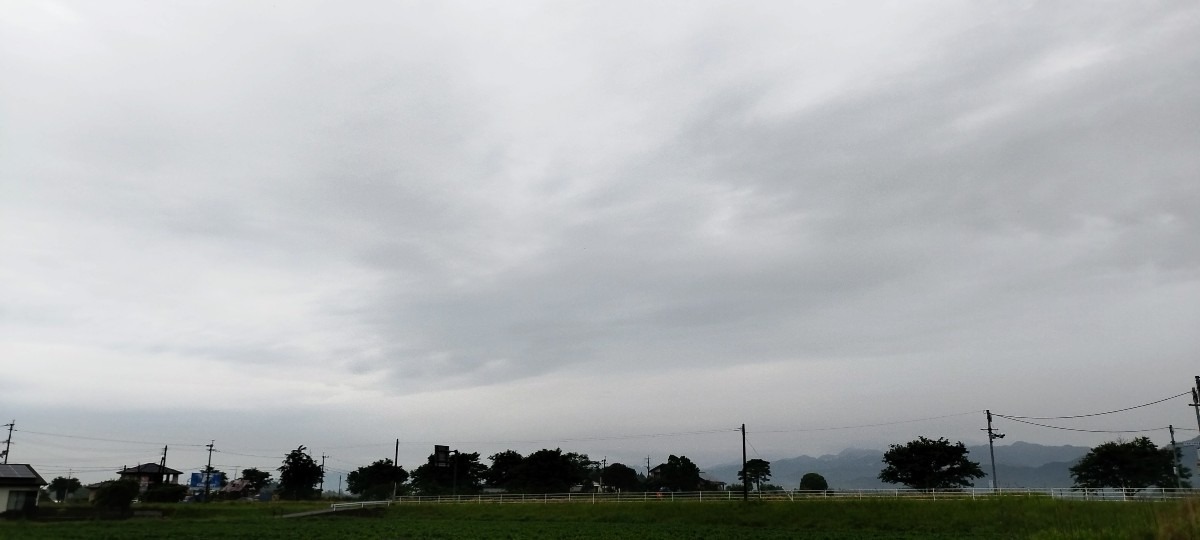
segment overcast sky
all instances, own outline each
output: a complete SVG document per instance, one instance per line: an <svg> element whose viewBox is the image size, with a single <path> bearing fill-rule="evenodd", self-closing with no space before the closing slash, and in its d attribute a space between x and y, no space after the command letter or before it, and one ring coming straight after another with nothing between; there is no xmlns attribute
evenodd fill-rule
<svg viewBox="0 0 1200 540"><path fill-rule="evenodd" d="M774 459L907 441L919 435L982 443L985 409L1009 415L1056 416L1108 411L1186 392L1200 365L1200 3L1174 2L174 2L0 2L0 421L16 420L10 463L32 463L48 478L69 472L90 481L108 478L122 465L157 461L166 443L172 468L196 471L213 439L217 468L276 468L287 451L304 444L339 474L400 451L400 464L415 468L438 442L483 454L557 447L639 466L683 453L704 467L740 459L739 424L747 424L752 457ZM1197 436L1189 398L1121 414L1042 423L1095 431L1178 427L1180 440ZM1119 435L1057 430L998 420L1006 441L1093 445ZM1162 428L1145 434L1166 444Z"/></svg>

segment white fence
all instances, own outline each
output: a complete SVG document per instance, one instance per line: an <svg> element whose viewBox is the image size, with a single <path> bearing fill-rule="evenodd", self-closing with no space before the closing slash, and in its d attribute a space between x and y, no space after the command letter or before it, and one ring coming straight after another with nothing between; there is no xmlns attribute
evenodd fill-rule
<svg viewBox="0 0 1200 540"><path fill-rule="evenodd" d="M1193 489L1149 488L1132 493L1109 489L1043 488L968 488L957 490L922 490L902 489L860 489L817 491L789 490L752 492L748 495L751 500L792 502L825 499L837 500L862 499L959 500L984 500L1000 497L1040 497L1069 500L1122 501L1142 501L1179 499L1200 496L1200 491ZM345 510L397 504L522 504L581 503L661 502L740 501L744 497L741 491L698 491L694 492L633 492L615 493L493 494L422 496L400 496L390 500L341 503L332 504L330 509Z"/></svg>

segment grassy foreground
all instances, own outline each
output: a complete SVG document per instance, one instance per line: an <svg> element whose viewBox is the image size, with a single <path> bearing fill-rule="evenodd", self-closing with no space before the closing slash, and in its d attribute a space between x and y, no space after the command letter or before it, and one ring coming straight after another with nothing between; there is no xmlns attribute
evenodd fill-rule
<svg viewBox="0 0 1200 540"><path fill-rule="evenodd" d="M0 521L0 539L111 539L192 538L317 539L330 538L399 539L513 538L518 539L673 539L682 538L705 539L773 538L845 540L859 538L912 539L1146 539L1167 540L1200 538L1200 501L1122 503L1070 501L1030 498L1002 498L972 501L850 500L759 503L721 502L569 504L515 504L411 505L302 518L278 519L279 514L315 508L288 504L246 504L172 505L152 507L163 511L162 518L140 518L123 521Z"/></svg>

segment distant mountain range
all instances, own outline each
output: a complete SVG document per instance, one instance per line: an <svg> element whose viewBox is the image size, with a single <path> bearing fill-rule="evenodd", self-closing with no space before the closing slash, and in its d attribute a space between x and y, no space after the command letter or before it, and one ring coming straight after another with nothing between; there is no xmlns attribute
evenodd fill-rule
<svg viewBox="0 0 1200 540"><path fill-rule="evenodd" d="M817 457L803 456L771 461L771 483L790 489L796 488L803 474L814 472L822 475L833 489L862 489L896 487L882 482L876 478L883 466L883 451L871 449L846 449L839 453ZM995 446L996 472L1001 487L1069 487L1073 484L1068 469L1089 452L1090 447L1074 446L1049 446L1024 442L1015 442L1009 445ZM991 487L991 465L988 446L968 446L970 459L979 463L988 476L975 481L975 487ZM737 473L740 469L739 463L711 466L704 471L712 477L732 484L738 482ZM1195 454L1185 449L1183 453L1185 466L1195 469Z"/></svg>

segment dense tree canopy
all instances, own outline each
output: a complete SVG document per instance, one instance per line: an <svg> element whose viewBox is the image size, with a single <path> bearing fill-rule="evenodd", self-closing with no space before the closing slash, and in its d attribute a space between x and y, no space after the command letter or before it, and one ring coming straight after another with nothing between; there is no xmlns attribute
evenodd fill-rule
<svg viewBox="0 0 1200 540"><path fill-rule="evenodd" d="M489 487L501 489L511 489L518 470L524 458L520 453L512 450L507 450L488 457L492 464L488 469L484 476L485 484Z"/></svg>
<svg viewBox="0 0 1200 540"><path fill-rule="evenodd" d="M804 474L800 481L799 489L807 491L825 491L829 489L828 481L821 475L814 472Z"/></svg>
<svg viewBox="0 0 1200 540"><path fill-rule="evenodd" d="M1076 487L1087 488L1119 488L1131 495L1149 486L1176 487L1177 483L1184 484L1180 479L1188 477L1190 473L1187 468L1182 467L1177 478L1174 470L1176 457L1170 448L1158 448L1148 437L1140 437L1128 442L1106 442L1090 450L1070 471Z"/></svg>
<svg viewBox="0 0 1200 540"><path fill-rule="evenodd" d="M124 512L128 510L139 493L140 487L137 481L127 480L104 481L95 492L91 502L96 506L107 510Z"/></svg>
<svg viewBox="0 0 1200 540"><path fill-rule="evenodd" d="M621 463L613 463L602 469L602 478L604 486L608 489L619 491L636 491L641 487L642 481L637 472L633 469Z"/></svg>
<svg viewBox="0 0 1200 540"><path fill-rule="evenodd" d="M81 482L76 478L67 478L59 476L54 478L48 485L49 492L54 496L54 499L61 502L72 493L82 487Z"/></svg>
<svg viewBox="0 0 1200 540"><path fill-rule="evenodd" d="M140 501L145 502L176 503L182 501L187 495L189 488L185 485L166 483L151 485L141 496Z"/></svg>
<svg viewBox="0 0 1200 540"><path fill-rule="evenodd" d="M665 489L673 491L693 491L699 489L700 483L699 468L689 459L685 456L670 455L667 462L657 468L657 474L647 480L653 489Z"/></svg>
<svg viewBox="0 0 1200 540"><path fill-rule="evenodd" d="M760 490L762 482L769 480L771 476L770 462L757 458L746 461L744 471L739 471L737 475L738 479L745 483L747 482Z"/></svg>
<svg viewBox="0 0 1200 540"><path fill-rule="evenodd" d="M323 479L323 470L307 452L305 446L300 446L295 450L291 451L285 456L282 466L278 468L280 476L279 494L281 498L295 500L311 499L319 496L317 486Z"/></svg>
<svg viewBox="0 0 1200 540"><path fill-rule="evenodd" d="M892 444L882 458L886 465L879 475L879 479L885 482L903 484L915 489L946 489L959 488L972 485L971 479L984 477L984 474L978 463L969 460L967 450L962 442L952 443L943 438L932 440L922 436L903 445Z"/></svg>
<svg viewBox="0 0 1200 540"><path fill-rule="evenodd" d="M380 500L389 499L395 490L408 479L409 474L402 467L398 466L390 459L383 459L350 472L347 476L347 487L349 492L369 500Z"/></svg>
<svg viewBox="0 0 1200 540"><path fill-rule="evenodd" d="M435 457L432 453L428 458L426 463L413 470L410 476L410 484L420 495L465 494L477 493L481 486L488 467L480 463L478 453L456 453L450 455L450 466L438 467L435 463Z"/></svg>
<svg viewBox="0 0 1200 540"><path fill-rule="evenodd" d="M249 483L251 488L255 491L260 491L271 482L271 473L254 468L247 468L242 471L241 478L245 480Z"/></svg>
<svg viewBox="0 0 1200 540"><path fill-rule="evenodd" d="M526 493L565 493L573 486L587 481L591 462L586 455L571 453L563 453L561 449L545 449L534 452L524 458L514 471L509 486L513 490Z"/></svg>

